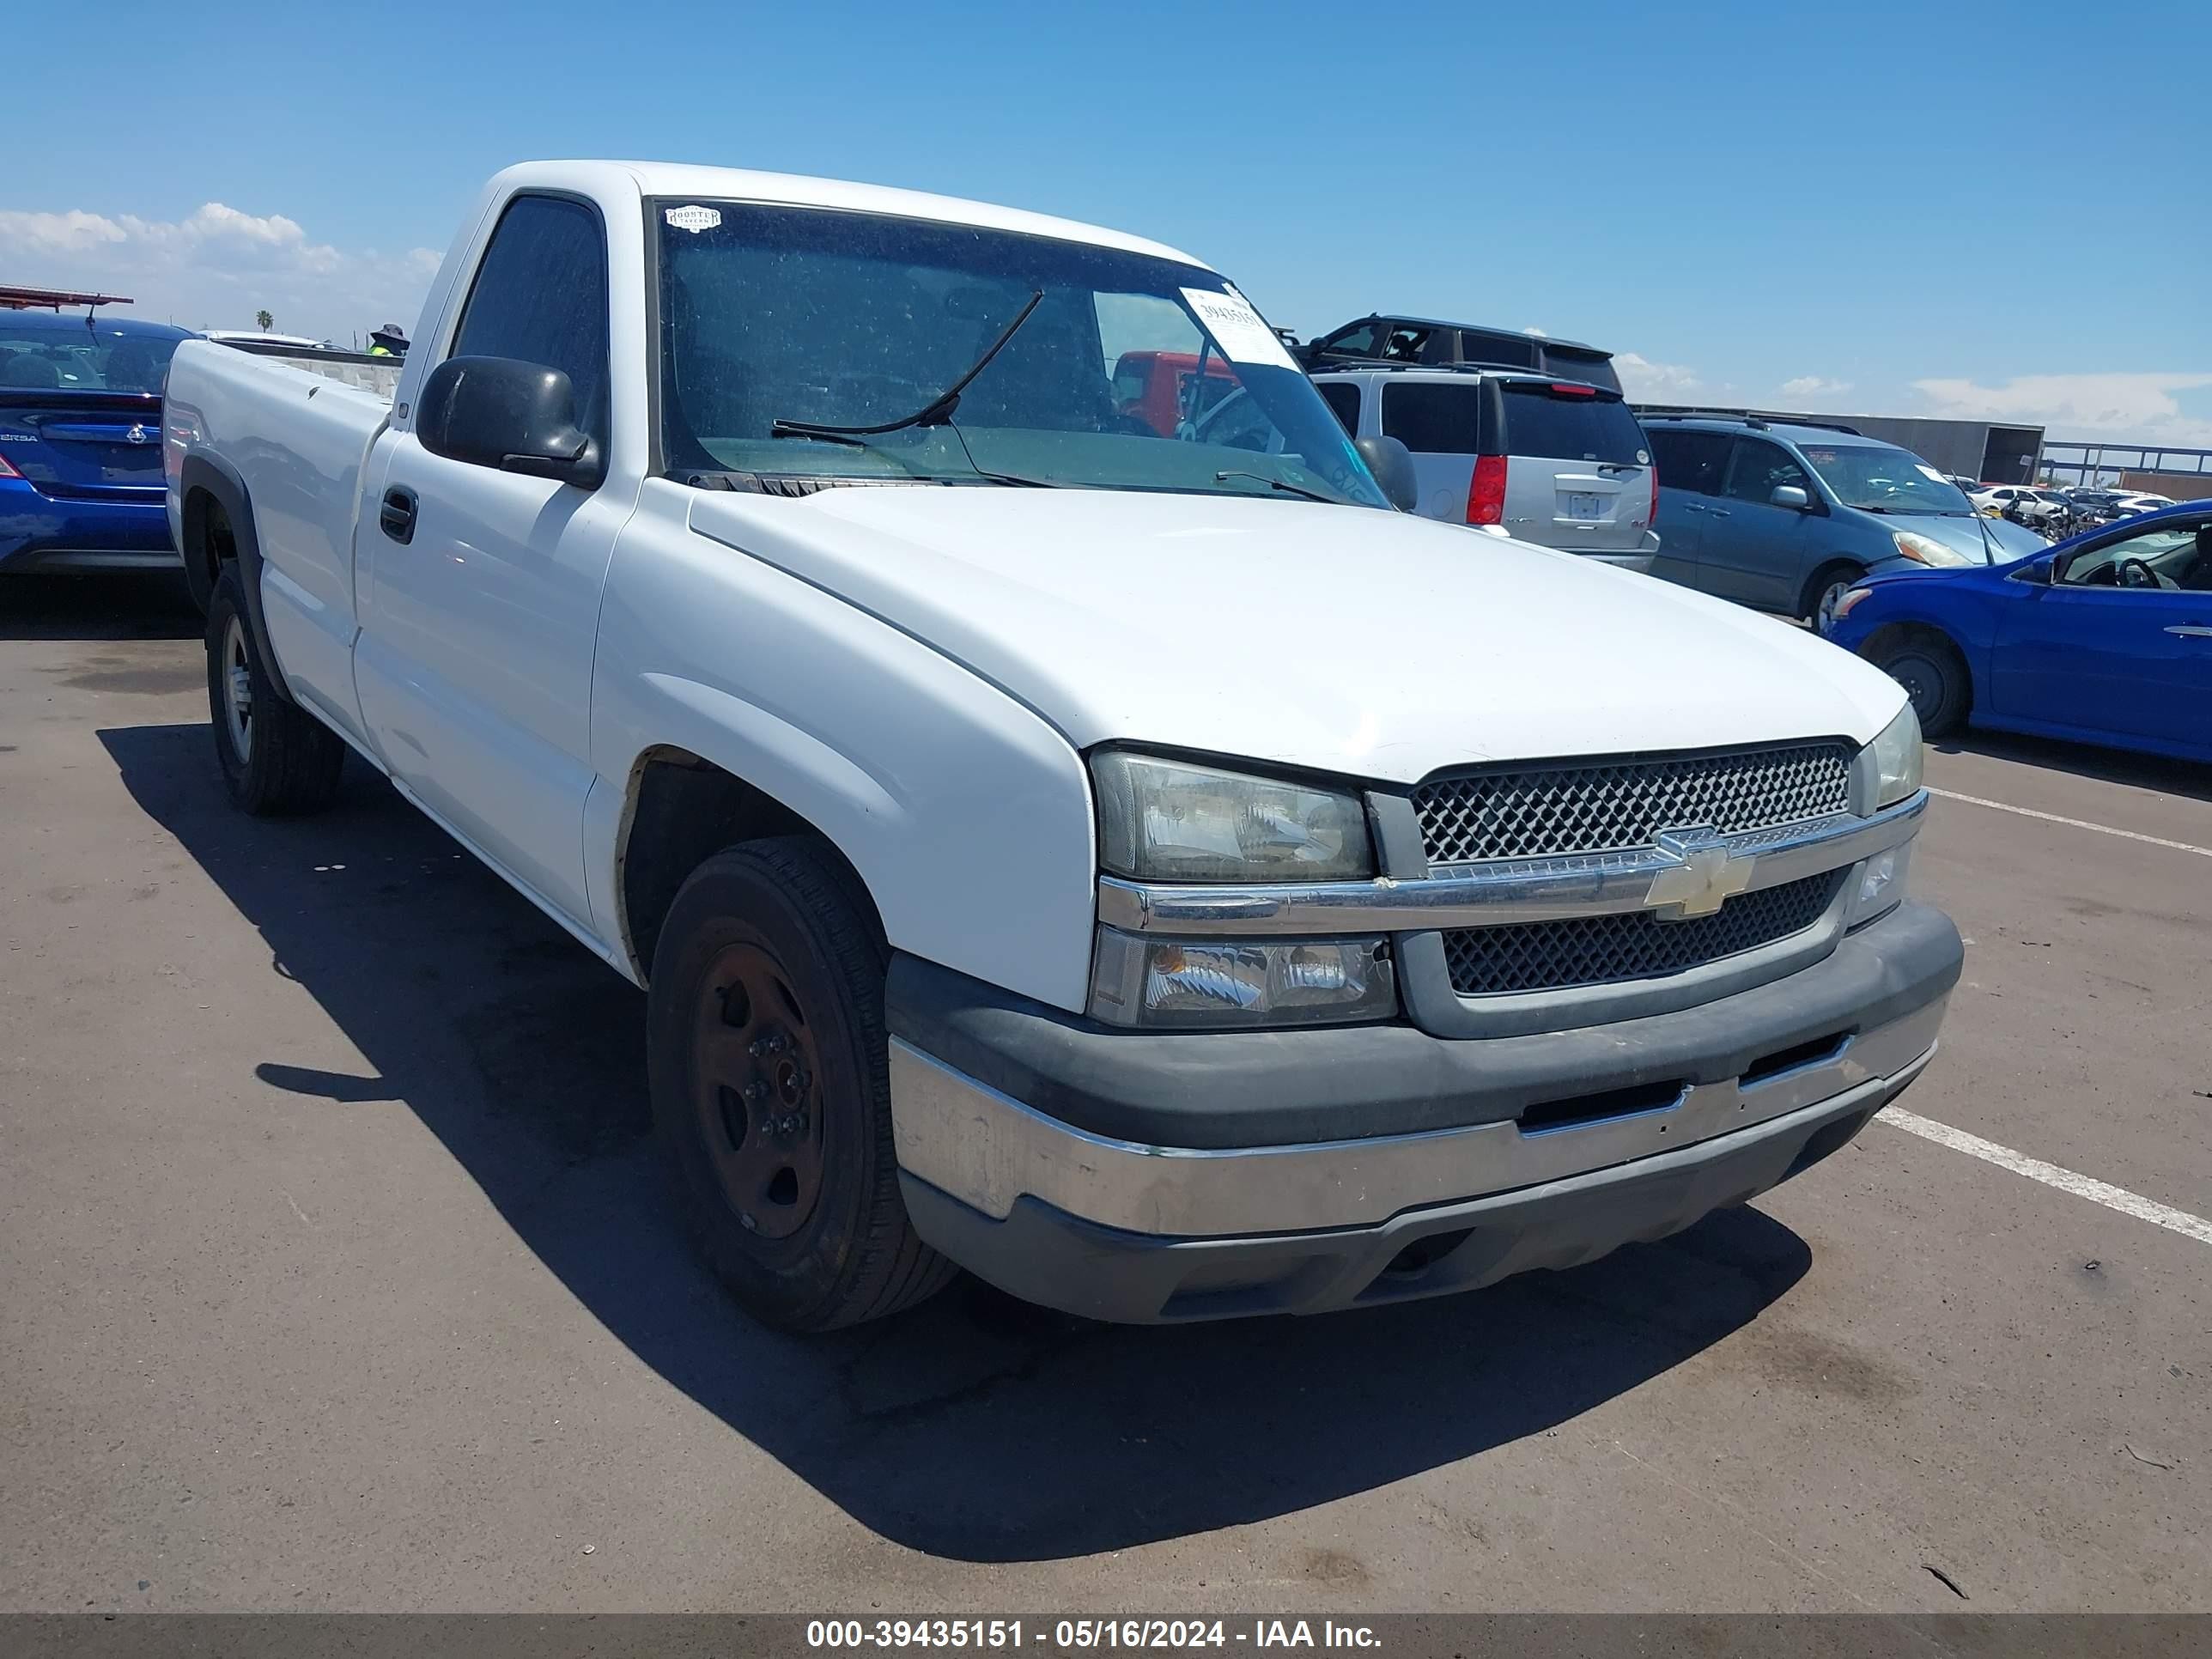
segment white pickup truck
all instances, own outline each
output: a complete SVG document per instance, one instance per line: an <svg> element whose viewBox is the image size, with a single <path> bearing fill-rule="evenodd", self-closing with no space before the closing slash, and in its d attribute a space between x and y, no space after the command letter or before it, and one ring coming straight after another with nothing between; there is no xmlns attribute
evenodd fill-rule
<svg viewBox="0 0 2212 1659"><path fill-rule="evenodd" d="M1158 1322L1377 1304L1582 1261L1748 1199L1839 1147L1928 1064L1962 949L1947 918L1904 896L1924 805L1918 729L1897 685L1826 642L1674 586L1393 511L1405 459L1387 440L1352 443L1249 303L1199 260L1138 238L999 208L848 184L696 167L569 161L501 173L459 228L392 398L199 342L176 353L164 450L176 543L211 599L207 650L216 752L232 796L253 814L326 804L349 749L649 998L647 1070L659 1136L701 1247L745 1308L783 1328L820 1330L915 1303L963 1267L1022 1297L1109 1320ZM1113 369L1129 353L1180 354L1249 395L1235 427L1156 428L1117 398Z"/></svg>

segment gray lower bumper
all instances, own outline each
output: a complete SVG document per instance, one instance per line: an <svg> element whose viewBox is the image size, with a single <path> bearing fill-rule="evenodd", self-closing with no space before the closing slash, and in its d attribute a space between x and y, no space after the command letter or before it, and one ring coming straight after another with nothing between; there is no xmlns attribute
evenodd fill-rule
<svg viewBox="0 0 2212 1659"><path fill-rule="evenodd" d="M906 1205L917 1229L938 1248L1012 1295L1093 1318L1129 1323L1176 1322L1277 1313L1317 1313L1471 1290L1527 1270L1576 1267L1629 1243L1666 1237L1717 1210L1747 1201L1839 1149L1920 1073L1926 1055L1897 1077L1878 1079L1755 1127L1657 1156L1492 1196L1411 1211L1374 1227L1301 1234L1228 1237L1166 1237L1097 1225L1025 1196L1004 1219L993 1219L908 1174L901 1176Z"/></svg>
<svg viewBox="0 0 2212 1659"><path fill-rule="evenodd" d="M910 1214L925 1239L981 1276L1024 1297L1100 1318L1138 1322L1324 1310L1470 1288L1532 1267L1565 1267L1688 1225L1715 1207L1746 1200L1838 1147L1928 1064L1961 955L1957 932L1936 912L1909 905L1844 942L1827 961L1772 984L1690 1010L1553 1036L1449 1041L1401 1027L1353 1027L1261 1036L1110 1035L908 959L893 964L890 1071L897 1155Z"/></svg>

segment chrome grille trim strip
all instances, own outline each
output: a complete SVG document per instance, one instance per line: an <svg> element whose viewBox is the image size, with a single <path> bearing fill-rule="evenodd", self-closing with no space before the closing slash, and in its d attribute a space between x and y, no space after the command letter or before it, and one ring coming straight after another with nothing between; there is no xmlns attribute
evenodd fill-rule
<svg viewBox="0 0 2212 1659"><path fill-rule="evenodd" d="M1565 919L1650 908L1678 915L1700 914L1697 894L1685 878L1719 850L1731 871L1730 891L1754 890L1842 867L1899 845L1917 833L1929 798L1925 789L1867 817L1842 813L1797 825L1723 836L1686 849L1675 844L1610 854L1506 860L1447 868L1425 879L1219 886L1147 884L1102 876L1098 886L1098 921L1126 931L1169 935L1317 936L1484 927Z"/></svg>

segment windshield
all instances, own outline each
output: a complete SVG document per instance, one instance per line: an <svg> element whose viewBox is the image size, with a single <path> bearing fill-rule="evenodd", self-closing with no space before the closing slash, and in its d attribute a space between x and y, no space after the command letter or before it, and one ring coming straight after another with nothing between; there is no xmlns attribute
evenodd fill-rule
<svg viewBox="0 0 2212 1659"><path fill-rule="evenodd" d="M661 465L679 477L701 470L830 478L1018 483L1249 495L1304 493L1378 508L1388 504L1340 426L1256 313L1218 274L1164 259L1075 241L888 216L732 203L654 203L659 247ZM1034 311L961 395L950 420L848 439L774 433L778 421L853 428L902 421L927 407L972 367L1037 295Z"/></svg>
<svg viewBox="0 0 2212 1659"><path fill-rule="evenodd" d="M100 325L66 327L0 324L0 390L106 391L149 394L161 392L169 360L185 333Z"/></svg>
<svg viewBox="0 0 2212 1659"><path fill-rule="evenodd" d="M1887 447L1800 445L1801 452L1843 505L1886 514L1971 514L1974 510L1962 492L1943 475L1908 452Z"/></svg>

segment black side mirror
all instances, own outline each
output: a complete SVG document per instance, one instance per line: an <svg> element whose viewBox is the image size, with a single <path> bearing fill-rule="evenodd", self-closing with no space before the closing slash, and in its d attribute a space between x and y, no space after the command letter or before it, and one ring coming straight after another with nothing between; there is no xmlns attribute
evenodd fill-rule
<svg viewBox="0 0 2212 1659"><path fill-rule="evenodd" d="M1355 447L1391 505L1401 512L1413 513L1418 505L1419 488L1412 453L1401 440L1386 436L1357 438Z"/></svg>
<svg viewBox="0 0 2212 1659"><path fill-rule="evenodd" d="M506 357L465 356L449 359L431 372L416 402L415 428L425 449L447 459L595 489L605 480L605 462L600 446L577 424L574 388L565 372Z"/></svg>

